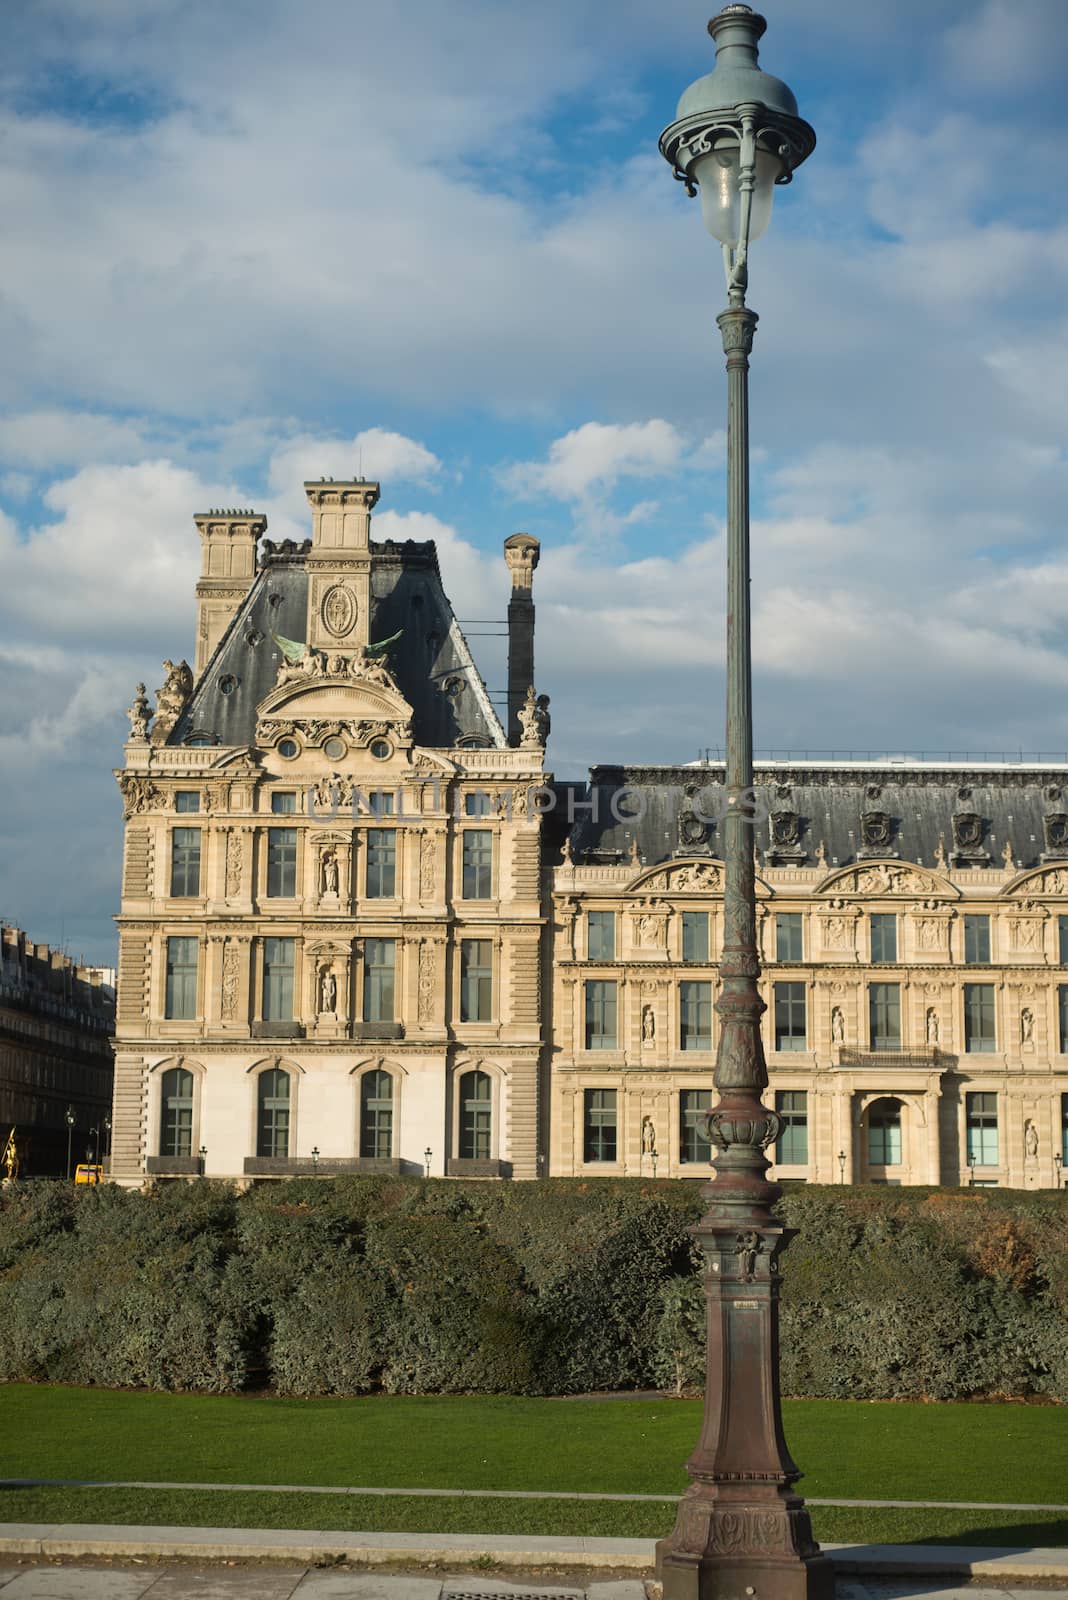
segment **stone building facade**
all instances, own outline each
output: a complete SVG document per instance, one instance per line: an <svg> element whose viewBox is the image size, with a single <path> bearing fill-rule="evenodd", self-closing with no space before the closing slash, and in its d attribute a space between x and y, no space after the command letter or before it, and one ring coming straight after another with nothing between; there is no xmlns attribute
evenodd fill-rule
<svg viewBox="0 0 1068 1600"><path fill-rule="evenodd" d="M72 1164L107 1153L114 1072L109 1039L115 1020L115 975L110 970L79 965L61 952L33 941L20 929L4 925L0 934L0 1138L5 1144L13 1129L21 1177L66 1175L68 1136Z"/></svg>
<svg viewBox="0 0 1068 1600"><path fill-rule="evenodd" d="M113 1175L126 1184L205 1173L244 1182L302 1172L385 1171L524 1178L546 1175L707 1176L710 1154L701 1119L713 1102L718 956L722 935L722 767L594 768L587 783L554 783L545 766L548 702L534 692L534 579L539 543L523 533L504 542L510 580L507 727L502 727L442 587L433 545L372 540L375 483L306 483L313 537L274 545L254 511L209 512L195 519L203 550L194 670L170 661L153 711L139 686L120 782L126 815L116 1052ZM791 1181L1054 1186L1068 1157L1068 769L885 762L763 766L753 793L770 1092L784 1125L774 1152L777 1175Z"/></svg>
<svg viewBox="0 0 1068 1600"><path fill-rule="evenodd" d="M170 661L154 714L139 687L120 782L126 816L116 1047L113 1174L122 1183L203 1173L242 1181L304 1172L383 1171L534 1177L543 1091L541 816L527 798L543 784L543 714L525 705L518 738L510 746L441 586L434 546L371 540L375 483L307 483L313 530L308 542L258 545L266 523L252 512L215 512L196 518L205 557L198 597L198 673ZM533 564L537 542L515 535L507 556L517 587Z"/></svg>
<svg viewBox="0 0 1068 1600"><path fill-rule="evenodd" d="M1068 1138L1068 769L958 768L891 762L865 766L768 764L756 772L754 792L758 909L770 1098L784 1119L783 1135L773 1150L776 1177L790 1181L1051 1186L1061 1183ZM553 874L553 1048L550 1171L559 1174L699 1175L710 1167L700 1115L713 1103L718 953L722 939L722 871L716 848L725 800L722 768L594 769L589 787L570 800L577 821Z"/></svg>

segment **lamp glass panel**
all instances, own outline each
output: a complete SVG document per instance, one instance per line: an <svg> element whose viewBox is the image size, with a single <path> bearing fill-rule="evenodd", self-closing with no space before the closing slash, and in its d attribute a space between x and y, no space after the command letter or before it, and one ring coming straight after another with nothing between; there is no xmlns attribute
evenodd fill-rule
<svg viewBox="0 0 1068 1600"><path fill-rule="evenodd" d="M694 163L692 175L698 185L703 216L708 232L723 244L735 248L739 246L741 221L740 156L738 143L721 141L713 151ZM756 154L755 179L750 211L749 242L753 242L763 234L770 220L775 180L781 170L780 158L759 149Z"/></svg>

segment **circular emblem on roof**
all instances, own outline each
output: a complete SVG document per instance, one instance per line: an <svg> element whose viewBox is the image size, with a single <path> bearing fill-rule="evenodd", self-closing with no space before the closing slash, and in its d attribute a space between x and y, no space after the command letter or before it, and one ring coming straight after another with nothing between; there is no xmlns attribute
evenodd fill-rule
<svg viewBox="0 0 1068 1600"><path fill-rule="evenodd" d="M329 589L323 599L321 607L321 615L324 626L333 637L340 639L346 637L353 631L357 618L357 605L354 597L348 589L339 584Z"/></svg>

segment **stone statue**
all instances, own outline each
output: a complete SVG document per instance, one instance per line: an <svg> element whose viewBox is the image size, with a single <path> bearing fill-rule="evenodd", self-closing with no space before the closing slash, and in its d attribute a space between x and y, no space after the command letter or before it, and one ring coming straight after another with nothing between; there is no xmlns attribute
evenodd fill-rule
<svg viewBox="0 0 1068 1600"><path fill-rule="evenodd" d="M1021 1044L1026 1047L1033 1045L1034 1021L1034 1014L1029 1006L1025 1006L1021 1012L1020 1024Z"/></svg>
<svg viewBox="0 0 1068 1600"><path fill-rule="evenodd" d="M926 1038L928 1045L938 1045L940 1036L940 1027L938 1015L934 1007L929 1007L926 1014Z"/></svg>
<svg viewBox="0 0 1068 1600"><path fill-rule="evenodd" d="M821 838L818 843L815 860L817 866L822 868L827 866L827 857L825 841Z"/></svg>
<svg viewBox="0 0 1068 1600"><path fill-rule="evenodd" d="M628 854L628 858L631 864L636 867L641 864L641 857L637 839L635 835L632 839Z"/></svg>
<svg viewBox="0 0 1068 1600"><path fill-rule="evenodd" d="M528 689L524 704L519 708L518 717L521 728L520 749L537 749L541 747L541 735L539 725L539 713L534 688L532 684Z"/></svg>
<svg viewBox="0 0 1068 1600"><path fill-rule="evenodd" d="M655 1038L655 1014L652 1005L644 1005L642 1012L642 1043L652 1043Z"/></svg>
<svg viewBox="0 0 1068 1600"><path fill-rule="evenodd" d="M842 1011L838 1006L833 1006L831 1017L831 1030L832 1042L839 1045L844 1043L845 1036L844 1017Z"/></svg>
<svg viewBox="0 0 1068 1600"><path fill-rule="evenodd" d="M320 982L320 1013L330 1015L335 1014L337 998L337 980L331 968L327 967L322 970Z"/></svg>
<svg viewBox="0 0 1068 1600"><path fill-rule="evenodd" d="M1003 863L1006 870L1014 870L1014 860L1013 849L1011 841L1006 841L1002 854Z"/></svg>
<svg viewBox="0 0 1068 1600"><path fill-rule="evenodd" d="M337 896L339 888L339 874L337 853L332 849L328 849L323 854L321 866L322 890L324 895Z"/></svg>
<svg viewBox="0 0 1068 1600"><path fill-rule="evenodd" d="M130 722L131 733L130 737L132 742L144 742L148 739L152 710L146 696L146 685L142 682L137 684L134 699L126 714Z"/></svg>
<svg viewBox="0 0 1068 1600"><path fill-rule="evenodd" d="M651 1118L647 1115L643 1118L641 1131L642 1145L642 1154L647 1155L656 1154L656 1144L655 1127Z"/></svg>
<svg viewBox="0 0 1068 1600"><path fill-rule="evenodd" d="M551 719L549 711L550 697L545 694L536 696L536 722L540 743L544 748L551 730Z"/></svg>
<svg viewBox="0 0 1068 1600"><path fill-rule="evenodd" d="M1024 1130L1024 1146L1026 1159L1037 1159L1039 1148L1039 1139L1033 1120L1027 1119Z"/></svg>
<svg viewBox="0 0 1068 1600"><path fill-rule="evenodd" d="M166 658L162 664L166 675L165 683L157 692L157 704L151 738L153 743L162 743L176 724L192 693L193 685L192 671L185 659L177 664Z"/></svg>
<svg viewBox="0 0 1068 1600"><path fill-rule="evenodd" d="M946 864L945 838L944 834L940 834L934 857L934 863L936 867L941 870L945 870Z"/></svg>
<svg viewBox="0 0 1068 1600"><path fill-rule="evenodd" d="M13 1182L19 1176L19 1162L15 1138L15 1128L13 1125L3 1151L2 1159L5 1171L5 1182Z"/></svg>

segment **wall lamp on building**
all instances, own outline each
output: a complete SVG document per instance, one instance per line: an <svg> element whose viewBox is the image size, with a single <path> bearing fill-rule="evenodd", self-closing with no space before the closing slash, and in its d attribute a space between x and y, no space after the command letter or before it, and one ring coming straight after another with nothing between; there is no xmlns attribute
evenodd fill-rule
<svg viewBox="0 0 1068 1600"><path fill-rule="evenodd" d="M784 1225L771 1209L782 1190L768 1179L767 1149L782 1131L781 1117L761 1102L769 1081L761 1034L754 856L752 657L750 630L749 418L748 370L758 316L746 307L749 248L769 224L775 186L788 183L816 144L788 86L760 69L757 48L767 23L746 4L729 4L707 25L716 47L716 67L686 89L658 145L677 179L700 201L705 227L722 248L729 306L717 317L727 368L727 595L726 816L724 826L724 938L717 1009L721 1020L714 1083L720 1097L706 1119L715 1176L703 1192L709 1208L695 1231L708 1261L705 1409L702 1433L686 1468L691 1478L671 1534L657 1544L657 1571L665 1600L713 1600L722 1595L758 1596L760 1600L830 1600L835 1587L831 1563L813 1541L808 1513L794 1486L800 1474L785 1445L779 1380L778 1257L787 1242Z"/></svg>

